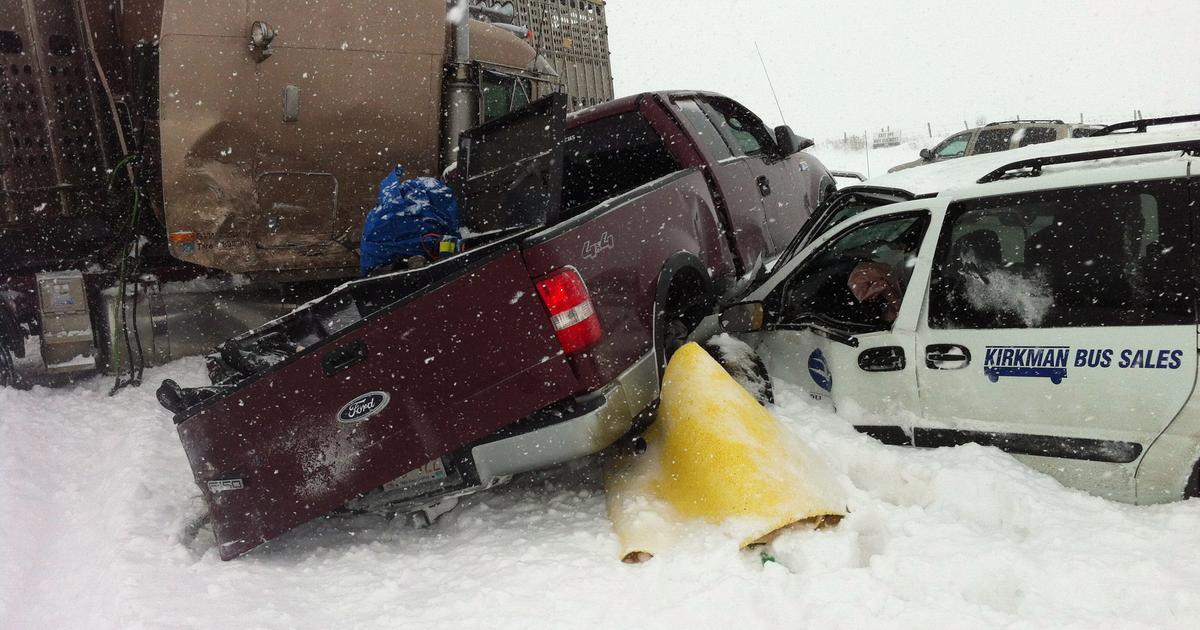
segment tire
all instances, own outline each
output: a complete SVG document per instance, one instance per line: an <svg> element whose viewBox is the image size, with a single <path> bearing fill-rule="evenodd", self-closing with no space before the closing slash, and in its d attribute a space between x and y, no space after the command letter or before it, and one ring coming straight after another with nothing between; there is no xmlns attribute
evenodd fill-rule
<svg viewBox="0 0 1200 630"><path fill-rule="evenodd" d="M722 334L711 338L703 344L706 351L724 368L727 373L753 396L761 405L774 404L773 385L765 364L756 351L747 344L726 334Z"/></svg>
<svg viewBox="0 0 1200 630"><path fill-rule="evenodd" d="M1196 498L1200 498L1200 460L1193 466L1193 471L1187 485L1185 487L1183 499L1186 500Z"/></svg>
<svg viewBox="0 0 1200 630"><path fill-rule="evenodd" d="M0 345L0 388L11 387L17 387L17 382L16 371L14 361L7 347Z"/></svg>
<svg viewBox="0 0 1200 630"><path fill-rule="evenodd" d="M713 301L704 291L701 281L688 273L673 280L668 295L666 304L662 306L657 318L655 332L656 336L655 345L660 376L665 370L666 365L673 354L687 342L690 335L710 311Z"/></svg>

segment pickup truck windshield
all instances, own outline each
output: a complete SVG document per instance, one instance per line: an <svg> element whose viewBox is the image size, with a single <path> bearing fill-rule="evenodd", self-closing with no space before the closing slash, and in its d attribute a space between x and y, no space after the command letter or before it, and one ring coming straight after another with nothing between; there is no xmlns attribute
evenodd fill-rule
<svg viewBox="0 0 1200 630"><path fill-rule="evenodd" d="M599 203L679 170L680 166L671 154L654 128L638 112L629 112L588 123L569 131L565 151L565 163L562 221L578 215Z"/></svg>
<svg viewBox="0 0 1200 630"><path fill-rule="evenodd" d="M485 72L482 79L483 111L483 122L489 122L526 106L531 102L529 95L533 92L528 80L492 72Z"/></svg>

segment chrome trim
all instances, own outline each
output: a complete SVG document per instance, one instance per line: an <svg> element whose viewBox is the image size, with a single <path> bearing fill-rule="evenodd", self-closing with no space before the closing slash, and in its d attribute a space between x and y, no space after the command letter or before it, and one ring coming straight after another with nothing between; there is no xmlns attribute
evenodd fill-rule
<svg viewBox="0 0 1200 630"><path fill-rule="evenodd" d="M652 403L658 394L659 386L655 351L650 351L614 381L595 394L578 399L583 404L594 403L599 396L604 400L591 411L537 430L473 447L472 454L479 479L484 486L504 477L545 468L600 452L631 430L634 417Z"/></svg>

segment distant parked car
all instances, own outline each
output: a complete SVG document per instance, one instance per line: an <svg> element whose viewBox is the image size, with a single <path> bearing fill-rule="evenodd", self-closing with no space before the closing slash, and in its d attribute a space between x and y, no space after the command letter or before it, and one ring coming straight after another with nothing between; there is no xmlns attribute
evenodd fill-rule
<svg viewBox="0 0 1200 630"><path fill-rule="evenodd" d="M1002 151L1069 138L1085 137L1100 129L1101 125L1067 124L1060 120L1016 120L990 123L982 127L967 130L950 136L932 149L922 149L919 159L893 167L890 172L961 157Z"/></svg>

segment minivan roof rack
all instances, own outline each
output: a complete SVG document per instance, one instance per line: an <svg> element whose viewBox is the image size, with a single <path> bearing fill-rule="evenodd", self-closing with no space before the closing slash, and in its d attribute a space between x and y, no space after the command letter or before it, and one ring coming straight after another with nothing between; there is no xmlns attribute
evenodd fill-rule
<svg viewBox="0 0 1200 630"><path fill-rule="evenodd" d="M1065 124L1062 120L1050 119L1020 119L1016 120L990 122L985 125L986 127L1011 124Z"/></svg>
<svg viewBox="0 0 1200 630"><path fill-rule="evenodd" d="M1172 142L1111 148L1093 151L1061 155L1055 155L1024 159L1007 164L988 173L978 180L977 184L984 184L1012 177L1040 176L1043 166L1091 161L1101 159L1179 151L1200 156L1200 139L1191 139ZM1025 172L1013 173L1022 169L1031 169Z"/></svg>
<svg viewBox="0 0 1200 630"><path fill-rule="evenodd" d="M1146 132L1148 127L1153 126L1192 122L1200 122L1200 114L1189 114L1187 115L1181 115L1146 119L1132 120L1113 124L1105 127L1090 135L1090 137L1104 136L1120 130L1133 129L1133 133L1142 133Z"/></svg>

